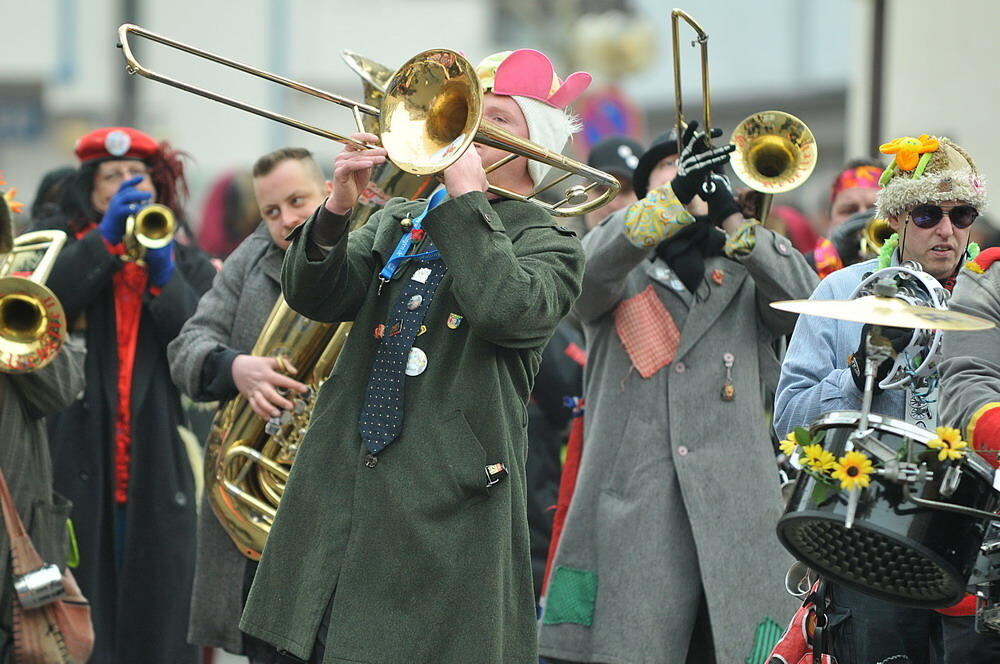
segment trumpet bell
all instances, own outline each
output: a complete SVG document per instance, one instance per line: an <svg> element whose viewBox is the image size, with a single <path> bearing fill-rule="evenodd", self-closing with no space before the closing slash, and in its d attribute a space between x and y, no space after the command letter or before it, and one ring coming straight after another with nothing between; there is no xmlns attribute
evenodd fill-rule
<svg viewBox="0 0 1000 664"><path fill-rule="evenodd" d="M866 225L861 234L859 240L859 251L861 256L866 257L878 256L884 244L889 238L895 232L886 220L881 218L875 217Z"/></svg>
<svg viewBox="0 0 1000 664"><path fill-rule="evenodd" d="M382 145L392 156L392 161L402 170L419 175L431 175L446 169L470 147L479 129L482 112L482 88L474 68L469 61L454 51L443 49L433 49L418 54L402 65L387 84L379 120L379 129Z"/></svg>
<svg viewBox="0 0 1000 664"><path fill-rule="evenodd" d="M730 163L739 178L751 188L766 194L787 192L799 186L810 176L816 166L817 154L815 138L805 123L793 115L779 111L763 111L745 118L735 129L730 139L738 148L732 154Z"/></svg>

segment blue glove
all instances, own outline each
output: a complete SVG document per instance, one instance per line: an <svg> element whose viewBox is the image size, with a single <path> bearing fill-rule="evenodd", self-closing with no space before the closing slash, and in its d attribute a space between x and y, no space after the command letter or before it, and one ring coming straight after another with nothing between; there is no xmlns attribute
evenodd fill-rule
<svg viewBox="0 0 1000 664"><path fill-rule="evenodd" d="M172 240L168 245L155 249L148 249L144 257L147 267L150 285L160 287L164 286L170 279L175 269L175 265L173 253L174 247L174 243Z"/></svg>
<svg viewBox="0 0 1000 664"><path fill-rule="evenodd" d="M99 225L100 232L110 244L115 245L121 242L125 231L125 223L128 217L150 201L152 197L152 193L135 189L138 184L143 180L144 176L137 176L123 182L116 193L110 200L106 211Z"/></svg>

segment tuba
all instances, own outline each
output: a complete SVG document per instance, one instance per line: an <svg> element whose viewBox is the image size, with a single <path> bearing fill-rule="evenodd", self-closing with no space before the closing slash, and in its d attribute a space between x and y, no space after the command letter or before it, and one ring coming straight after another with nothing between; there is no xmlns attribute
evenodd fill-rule
<svg viewBox="0 0 1000 664"><path fill-rule="evenodd" d="M288 395L295 407L264 423L253 411L242 394L235 397L214 418L206 445L205 488L214 513L241 553L253 560L259 559L300 443L307 429L319 388L332 369L351 328L351 323L331 324L312 321L296 313L279 296L252 350L253 355L277 357L280 368L290 364L298 369L295 379L308 385L309 391L302 395ZM409 174L387 161L377 169L352 212L352 229L360 226L392 196L401 196L413 199L427 196L438 185L434 177ZM345 52L343 56L348 65L362 77L368 102L377 102L392 72L357 54Z"/></svg>
<svg viewBox="0 0 1000 664"><path fill-rule="evenodd" d="M65 313L57 297L44 284L66 239L66 233L57 230L37 231L13 237L13 221L5 200L0 195L0 293L0 373L29 373L44 367L52 361L64 343L67 334Z"/></svg>

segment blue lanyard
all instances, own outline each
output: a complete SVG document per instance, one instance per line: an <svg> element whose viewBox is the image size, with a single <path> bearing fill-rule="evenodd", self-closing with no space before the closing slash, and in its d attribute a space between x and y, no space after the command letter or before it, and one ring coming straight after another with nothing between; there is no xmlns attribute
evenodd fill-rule
<svg viewBox="0 0 1000 664"><path fill-rule="evenodd" d="M440 256L439 250L435 249L431 251L410 255L408 253L413 245L412 234L414 230L420 230L424 219L428 212L441 203L447 195L447 189L440 188L431 195L424 209L412 222L411 230L401 236L393 252L379 273L380 280L386 282L391 280L404 260L409 259L434 260Z"/></svg>

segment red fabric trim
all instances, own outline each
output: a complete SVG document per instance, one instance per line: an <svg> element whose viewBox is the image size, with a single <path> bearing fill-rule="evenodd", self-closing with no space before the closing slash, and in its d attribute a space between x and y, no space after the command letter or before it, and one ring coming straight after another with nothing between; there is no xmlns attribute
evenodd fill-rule
<svg viewBox="0 0 1000 664"><path fill-rule="evenodd" d="M542 584L542 594L546 591L551 569L575 487L582 455L584 424L584 417L573 417L567 444L567 452L561 476L550 541Z"/></svg>
<svg viewBox="0 0 1000 664"><path fill-rule="evenodd" d="M998 467L997 454L984 454L984 452L993 452L1000 451L1000 408L994 407L983 412L976 420L970 432L970 445L978 452L995 468Z"/></svg>
<svg viewBox="0 0 1000 664"><path fill-rule="evenodd" d="M939 613L950 616L972 616L976 614L976 597L971 594L966 594L964 598L957 603L949 607L934 609Z"/></svg>
<svg viewBox="0 0 1000 664"><path fill-rule="evenodd" d="M570 342L564 350L565 355L582 367L586 366L587 360L587 355L585 350L584 350L574 342Z"/></svg>
<svg viewBox="0 0 1000 664"><path fill-rule="evenodd" d="M990 267L995 262L1000 259L1000 247L991 247L980 252L972 262L976 263L984 271Z"/></svg>
<svg viewBox="0 0 1000 664"><path fill-rule="evenodd" d="M132 432L131 409L131 392L135 357L142 306L142 299L148 279L146 270L135 263L125 263L112 279L114 288L118 369L117 379L118 395L118 407L115 423L115 498L117 503L127 503L131 458Z"/></svg>

